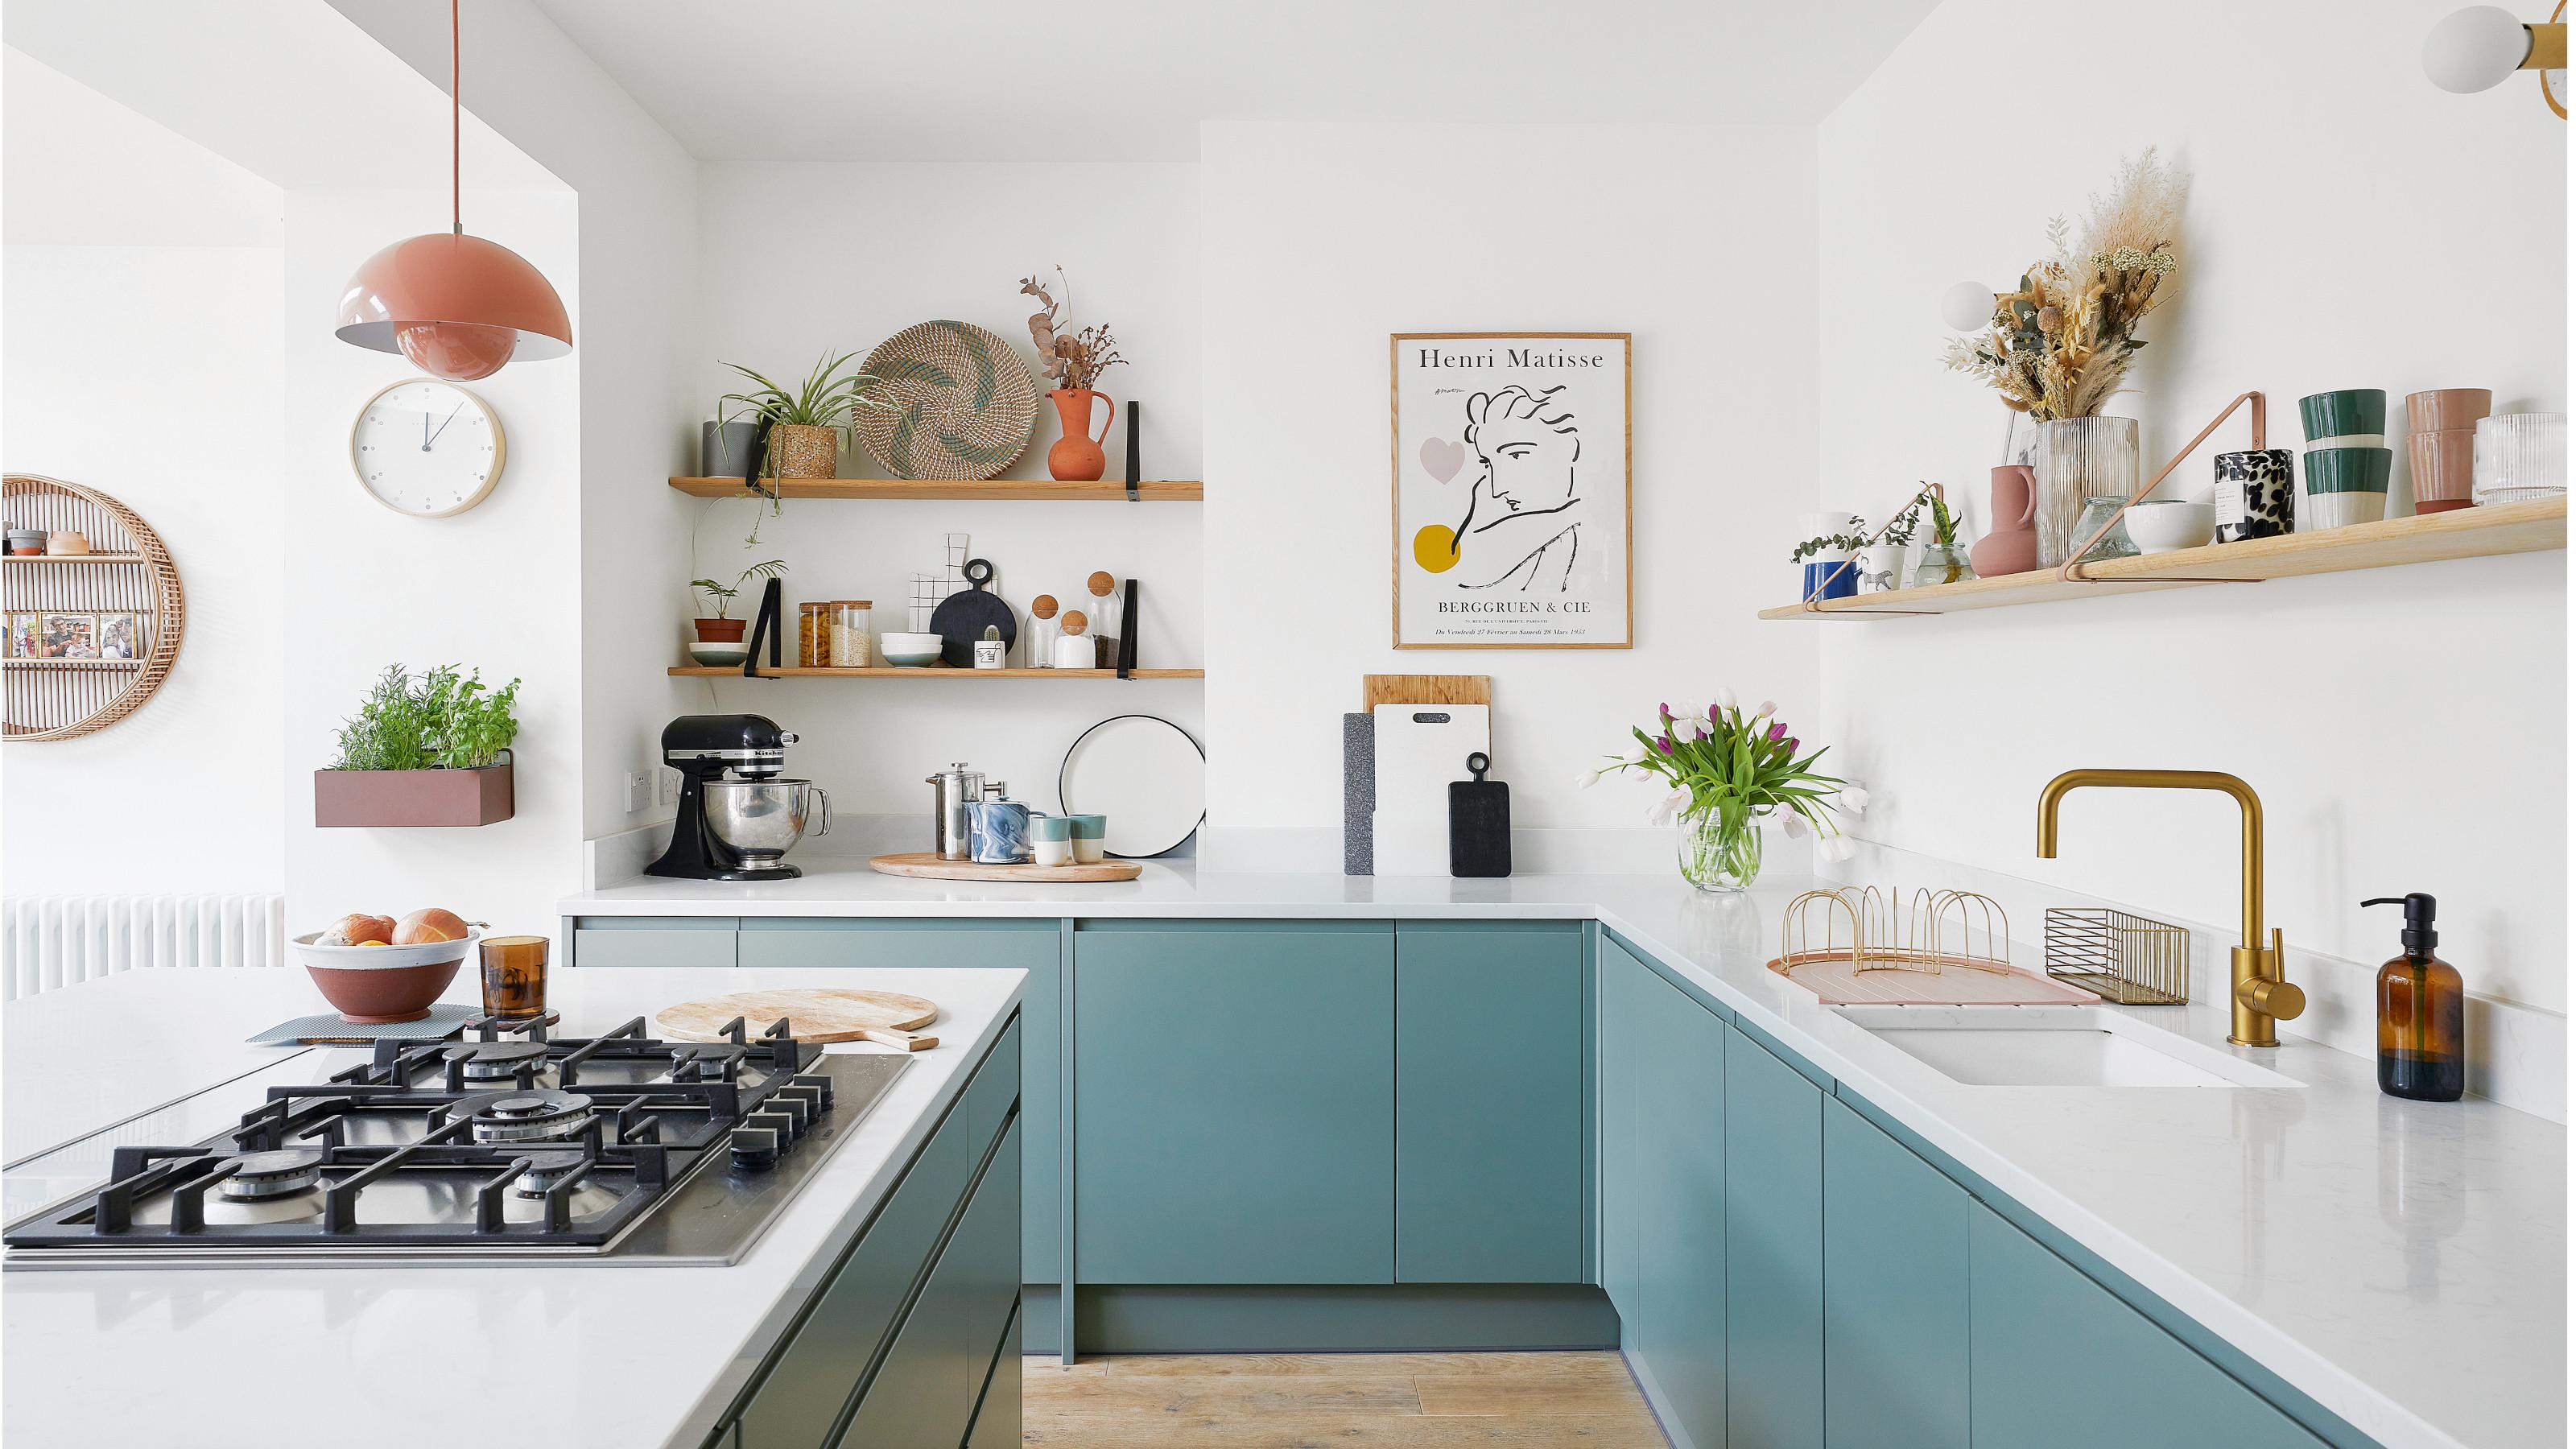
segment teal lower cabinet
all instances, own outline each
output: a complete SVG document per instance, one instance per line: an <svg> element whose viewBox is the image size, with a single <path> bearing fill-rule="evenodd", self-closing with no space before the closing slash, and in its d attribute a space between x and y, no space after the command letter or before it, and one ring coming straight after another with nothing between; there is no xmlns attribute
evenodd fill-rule
<svg viewBox="0 0 2576 1449"><path fill-rule="evenodd" d="M1824 1103L1823 1164L1824 1276L1823 1282L1824 1422L1827 1449L1970 1449L1969 1192L1836 1099Z"/></svg>
<svg viewBox="0 0 2576 1449"><path fill-rule="evenodd" d="M1016 1449L1022 1442L1022 1317L1027 1311L1024 1304L1007 1325L988 1368L985 1390L963 1449Z"/></svg>
<svg viewBox="0 0 2576 1449"><path fill-rule="evenodd" d="M1059 921L1055 920L930 920L834 918L747 918L741 921L735 956L743 967L805 967L1004 968L1028 971L1022 1001L1023 1279L1030 1284L1052 1284L1061 1277L1060 1197L1062 1148L1060 1087L1062 1000Z"/></svg>
<svg viewBox="0 0 2576 1449"><path fill-rule="evenodd" d="M1579 927L1573 923L1407 923L1395 928L1395 1280L1402 1283L1575 1283L1583 1281L1583 1053L1581 1036L1582 982Z"/></svg>
<svg viewBox="0 0 2576 1449"><path fill-rule="evenodd" d="M733 1449L816 1449L826 1445L962 1444L986 1402L997 1351L1013 1328L1020 1278L1019 1024L997 1043L883 1204L795 1318L708 1444ZM1016 1397L990 1409L1011 1422L1006 1442L1018 1439Z"/></svg>
<svg viewBox="0 0 2576 1449"><path fill-rule="evenodd" d="M2053 1252L1979 1203L1970 1207L1970 1395L1975 1449L2059 1449L2078 1442L2090 1449L2165 1449L2178 1445L2225 1445L2232 1449L2320 1449L2322 1440Z"/></svg>
<svg viewBox="0 0 2576 1449"><path fill-rule="evenodd" d="M1726 1401L1726 1443L1778 1449L1821 1449L1825 1439L1823 1330L1824 1248L1823 1092L1809 1079L1749 1036L1730 1025L1725 1050L1725 1382L1733 1388Z"/></svg>
<svg viewBox="0 0 2576 1449"><path fill-rule="evenodd" d="M1727 1442L1732 1375L1727 1340L1730 1258L1727 1247L1731 1160L1728 1147L1731 1040L1724 1021L1659 975L1647 974L1635 1001L1637 1203L1639 1270L1632 1349L1658 1394L1668 1433L1686 1449L1721 1449Z"/></svg>
<svg viewBox="0 0 2576 1449"><path fill-rule="evenodd" d="M1641 1287L1640 1204L1642 1161L1639 1151L1638 1100L1641 1005L1653 973L1607 935L1599 935L1595 969L1597 1090L1597 1224L1599 1281L1623 1325L1623 1346L1633 1350Z"/></svg>
<svg viewBox="0 0 2576 1449"><path fill-rule="evenodd" d="M1391 1284L1395 1279L1395 934L1391 923L1084 923L1075 933L1075 1280L1080 1284Z"/></svg>
<svg viewBox="0 0 2576 1449"><path fill-rule="evenodd" d="M571 935L570 965L580 967L733 967L736 963L737 917L587 917L576 920Z"/></svg>

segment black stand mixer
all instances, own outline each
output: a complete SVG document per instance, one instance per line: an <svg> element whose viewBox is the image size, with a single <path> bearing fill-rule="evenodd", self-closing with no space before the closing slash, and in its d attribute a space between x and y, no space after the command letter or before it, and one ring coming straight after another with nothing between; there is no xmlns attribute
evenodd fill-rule
<svg viewBox="0 0 2576 1449"><path fill-rule="evenodd" d="M666 726L661 741L666 763L681 770L684 776L670 846L645 872L659 876L722 881L750 881L797 877L803 872L778 858L805 831L805 797L821 800L823 829L829 829L829 803L810 782L781 780L785 747L799 738L759 714L679 716Z"/></svg>

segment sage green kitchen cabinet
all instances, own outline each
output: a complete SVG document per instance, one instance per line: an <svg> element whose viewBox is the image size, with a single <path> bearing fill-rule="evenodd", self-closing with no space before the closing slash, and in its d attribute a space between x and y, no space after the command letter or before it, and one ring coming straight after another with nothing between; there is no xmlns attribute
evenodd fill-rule
<svg viewBox="0 0 2576 1449"><path fill-rule="evenodd" d="M1395 1281L1395 936L1391 922L1235 922L1212 924L1084 921L1075 936L1075 1273L1082 1284L1386 1284Z"/></svg>
<svg viewBox="0 0 2576 1449"><path fill-rule="evenodd" d="M1726 1321L1727 1442L1776 1449L1819 1449L1823 1442L1823 1092L1809 1079L1748 1035L1729 1026L1725 1054Z"/></svg>
<svg viewBox="0 0 2576 1449"><path fill-rule="evenodd" d="M1829 1449L1970 1449L1969 1193L1839 1100L1826 1100L1823 1132L1825 1442Z"/></svg>
<svg viewBox="0 0 2576 1449"><path fill-rule="evenodd" d="M1025 1309L1015 1311L995 1349L982 1400L963 1449L1016 1449L1023 1443L1022 1344L1021 1316Z"/></svg>
<svg viewBox="0 0 2576 1449"><path fill-rule="evenodd" d="M1970 1207L1969 1357L1974 1449L2060 1449L2079 1442L2089 1449L2166 1449L2179 1445L2226 1445L2230 1449L2320 1449L2321 1439L1980 1202Z"/></svg>
<svg viewBox="0 0 2576 1449"><path fill-rule="evenodd" d="M737 917L640 917L587 917L577 920L573 934L572 966L579 967L731 967L736 965Z"/></svg>
<svg viewBox="0 0 2576 1449"><path fill-rule="evenodd" d="M1623 1345L1634 1351L1640 1311L1641 1256L1640 1231L1641 1163L1637 1106L1639 1071L1637 1044L1642 1000L1652 972L1605 933L1598 937L1595 972L1598 1081L1598 1232L1601 1285L1621 1320Z"/></svg>
<svg viewBox="0 0 2576 1449"><path fill-rule="evenodd" d="M1729 1057L1739 1046L1720 1017L1649 969L1634 1002L1636 1079L1639 1275L1635 1350L1664 1396L1668 1430L1688 1449L1718 1449L1727 1442L1729 1390L1737 1381L1728 1355L1730 1154L1727 1149L1731 1126Z"/></svg>
<svg viewBox="0 0 2576 1449"><path fill-rule="evenodd" d="M1395 1278L1404 1283L1574 1283L1583 1281L1582 969L1579 926L1572 922L1403 923L1395 928Z"/></svg>
<svg viewBox="0 0 2576 1449"><path fill-rule="evenodd" d="M1022 1243L1024 1282L1055 1283L1061 1278L1061 932L1058 920L927 920L840 918L747 918L741 921L737 958L743 967L797 967L1004 968L1026 970L1021 1013L1022 1180L1024 1184Z"/></svg>

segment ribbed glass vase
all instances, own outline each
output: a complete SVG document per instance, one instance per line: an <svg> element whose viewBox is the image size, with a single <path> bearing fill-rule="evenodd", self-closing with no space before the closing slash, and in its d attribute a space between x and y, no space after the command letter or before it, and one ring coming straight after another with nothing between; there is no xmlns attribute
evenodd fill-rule
<svg viewBox="0 0 2576 1449"><path fill-rule="evenodd" d="M2064 563L2082 536L2077 524L2088 497L2115 496L2124 499L2137 490L2139 464L2137 419L2097 416L2038 423L2038 446L2033 467L2038 496L2035 510L2039 567L2052 568Z"/></svg>

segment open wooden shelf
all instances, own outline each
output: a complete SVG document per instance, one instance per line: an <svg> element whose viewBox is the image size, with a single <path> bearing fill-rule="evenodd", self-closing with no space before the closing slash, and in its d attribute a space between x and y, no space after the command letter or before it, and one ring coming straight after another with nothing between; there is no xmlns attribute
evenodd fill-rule
<svg viewBox="0 0 2576 1449"><path fill-rule="evenodd" d="M88 563L133 565L149 562L142 554L93 553L88 554L0 555L0 560L10 564L26 565Z"/></svg>
<svg viewBox="0 0 2576 1449"><path fill-rule="evenodd" d="M1761 611L1762 619L1870 620L1939 614L2086 597L2350 571L2417 563L2567 548L2567 505L2564 496L2389 519L2328 530L2208 546L2081 565L2081 582L2063 582L2053 569L1828 600L1816 611L1795 604Z"/></svg>
<svg viewBox="0 0 2576 1449"><path fill-rule="evenodd" d="M782 666L760 666L756 678L870 678L922 680L945 679L1117 679L1115 669L1025 668L979 669L944 667L899 668L895 667L839 668ZM1131 679L1201 679L1205 672L1201 669L1140 668L1130 671ZM671 676L694 677L741 676L740 666L691 666L673 666L667 671Z"/></svg>
<svg viewBox="0 0 2576 1449"><path fill-rule="evenodd" d="M0 659L0 668L39 670L104 671L134 671L143 668L145 661L137 659L109 658L10 658Z"/></svg>
<svg viewBox="0 0 2576 1449"><path fill-rule="evenodd" d="M1125 501L1128 486L1121 480L1071 482L1039 479L945 480L829 479L821 480L772 480L782 499L886 499L1044 501ZM746 498L758 496L737 477L670 477L670 488L697 498ZM1139 501L1201 501L1203 489L1201 481L1140 481L1137 486Z"/></svg>

